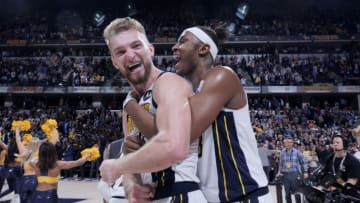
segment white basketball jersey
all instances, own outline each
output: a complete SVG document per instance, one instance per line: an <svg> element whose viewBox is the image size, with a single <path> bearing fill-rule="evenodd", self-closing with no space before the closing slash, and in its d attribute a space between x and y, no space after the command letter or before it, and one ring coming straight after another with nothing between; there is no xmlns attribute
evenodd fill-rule
<svg viewBox="0 0 360 203"><path fill-rule="evenodd" d="M209 202L231 202L238 201L249 194L254 194L259 188L263 188L267 186L268 182L261 163L257 148L257 143L254 135L249 116L248 105L238 110L233 110L224 108L218 115L216 119L208 129L203 134L200 144L200 150L198 166L198 176L200 179L200 188Z"/></svg>
<svg viewBox="0 0 360 203"><path fill-rule="evenodd" d="M196 175L198 156L198 141L194 141L190 146L190 151L186 158L182 161L175 164L170 168L153 174L153 178L158 175L161 181L157 184L166 184L164 181L167 177L169 182L172 178L176 182L187 181L200 182ZM155 114L156 110L156 104L153 99L152 94L152 90L153 86L151 86L141 98L139 104L141 105L151 113Z"/></svg>
<svg viewBox="0 0 360 203"><path fill-rule="evenodd" d="M198 158L198 141L194 141L190 146L189 153L186 158L182 161L177 163L166 169L158 172L151 173L151 178L147 175L142 175L143 181L145 184L151 182L158 187L167 187L172 184L176 182L180 182L187 181L199 183L199 179L196 175ZM153 99L152 94L153 84L144 94L140 99L138 103L150 112L155 115L156 111L157 105ZM129 129L130 134L137 136L141 136L141 132L137 129L135 125L132 124ZM132 123L131 118L128 118L128 124Z"/></svg>

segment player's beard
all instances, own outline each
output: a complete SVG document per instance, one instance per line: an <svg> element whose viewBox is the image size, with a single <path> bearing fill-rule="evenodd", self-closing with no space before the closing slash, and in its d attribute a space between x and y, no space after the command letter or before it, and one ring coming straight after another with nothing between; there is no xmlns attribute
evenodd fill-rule
<svg viewBox="0 0 360 203"><path fill-rule="evenodd" d="M147 63L142 63L141 68L144 69L140 71L142 72L137 74L131 75L130 75L128 79L131 84L136 85L144 83L146 83L146 82L149 78L151 70L151 64Z"/></svg>

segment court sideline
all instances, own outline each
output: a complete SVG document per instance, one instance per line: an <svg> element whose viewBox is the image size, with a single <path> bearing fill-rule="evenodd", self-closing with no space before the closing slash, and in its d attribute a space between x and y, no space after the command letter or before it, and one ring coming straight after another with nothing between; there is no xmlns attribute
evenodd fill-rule
<svg viewBox="0 0 360 203"><path fill-rule="evenodd" d="M97 190L97 186L98 182L97 180L84 180L80 181L72 180L60 180L59 183L58 194L61 201L58 203L102 203L102 199L100 195ZM10 201L14 193L12 193L0 199L0 203L6 203ZM277 201L276 196L275 186L270 186L270 190L274 199L274 203L278 202ZM7 185L5 183L3 190L7 189ZM283 202L285 202L284 194L283 196Z"/></svg>

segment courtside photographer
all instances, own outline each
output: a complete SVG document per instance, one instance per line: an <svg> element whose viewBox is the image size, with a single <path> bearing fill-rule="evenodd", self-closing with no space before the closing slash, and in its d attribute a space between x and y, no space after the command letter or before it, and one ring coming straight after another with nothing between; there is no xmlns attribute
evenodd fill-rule
<svg viewBox="0 0 360 203"><path fill-rule="evenodd" d="M346 139L339 133L335 132L331 139L334 152L326 160L324 165L313 171L310 175L309 181L303 189L307 200L314 203L321 202L348 203L355 202L360 202L359 182L360 174L360 162L351 154L347 150L348 144Z"/></svg>

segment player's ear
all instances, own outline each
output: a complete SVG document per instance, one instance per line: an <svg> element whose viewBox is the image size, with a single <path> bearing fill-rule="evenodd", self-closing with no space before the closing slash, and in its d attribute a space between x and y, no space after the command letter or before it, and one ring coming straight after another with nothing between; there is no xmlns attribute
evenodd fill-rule
<svg viewBox="0 0 360 203"><path fill-rule="evenodd" d="M202 44L199 49L199 55L203 57L209 54L210 54L210 46L207 44Z"/></svg>
<svg viewBox="0 0 360 203"><path fill-rule="evenodd" d="M112 62L112 63L114 67L118 70L119 70L119 68L114 61L113 59Z"/></svg>
<svg viewBox="0 0 360 203"><path fill-rule="evenodd" d="M112 53L111 51L110 53L111 61L113 65L116 69L119 69L115 62L115 59L113 54Z"/></svg>
<svg viewBox="0 0 360 203"><path fill-rule="evenodd" d="M151 56L154 56L155 54L155 47L151 44L149 44L149 50L151 54Z"/></svg>

